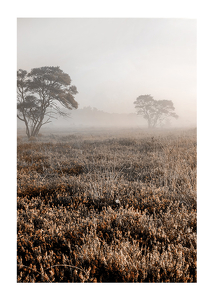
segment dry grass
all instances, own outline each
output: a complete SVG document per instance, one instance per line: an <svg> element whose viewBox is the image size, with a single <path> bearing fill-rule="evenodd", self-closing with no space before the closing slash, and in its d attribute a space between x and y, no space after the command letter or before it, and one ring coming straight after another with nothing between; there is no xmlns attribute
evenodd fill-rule
<svg viewBox="0 0 214 300"><path fill-rule="evenodd" d="M93 134L83 133L67 136L40 136L36 140L28 141L24 138L18 138L17 161L17 222L17 258L18 262L17 281L22 282L197 282L196 261L197 236L196 231L197 226L196 181L197 155L196 150L196 133L193 129L184 131L160 132L109 132Z"/></svg>

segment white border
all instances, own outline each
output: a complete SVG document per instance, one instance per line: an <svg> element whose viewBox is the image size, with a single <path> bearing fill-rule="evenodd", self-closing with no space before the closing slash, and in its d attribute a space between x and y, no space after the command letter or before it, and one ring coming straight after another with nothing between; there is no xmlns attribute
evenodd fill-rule
<svg viewBox="0 0 214 300"><path fill-rule="evenodd" d="M1 7L1 55L3 66L1 73L2 90L1 101L1 131L2 135L1 152L1 166L3 165L1 172L1 253L2 262L1 269L1 292L6 298L27 299L44 299L48 297L55 299L66 297L84 299L108 297L129 299L135 297L155 299L177 299L181 297L185 299L211 295L213 261L212 260L212 233L213 223L212 218L214 201L212 188L213 182L213 93L212 89L213 83L213 9L211 1L151 1L80 1L17 1L2 2ZM16 19L23 17L70 17L124 17L147 18L186 18L197 19L198 27L198 115L198 225L198 260L199 264L198 277L198 283L194 284L74 284L22 284L16 284L16 258L15 254L16 248L16 206L15 202L16 192L16 69Z"/></svg>

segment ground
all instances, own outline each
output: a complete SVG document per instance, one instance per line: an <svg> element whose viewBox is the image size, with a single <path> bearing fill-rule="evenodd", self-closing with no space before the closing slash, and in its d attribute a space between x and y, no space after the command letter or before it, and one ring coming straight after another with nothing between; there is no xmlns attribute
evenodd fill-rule
<svg viewBox="0 0 214 300"><path fill-rule="evenodd" d="M29 140L18 131L17 151L17 282L197 282L196 264L197 258L197 243L196 238L197 216L196 205L197 143L195 129L147 130L138 129L114 130L82 130L73 132L44 133L38 137Z"/></svg>

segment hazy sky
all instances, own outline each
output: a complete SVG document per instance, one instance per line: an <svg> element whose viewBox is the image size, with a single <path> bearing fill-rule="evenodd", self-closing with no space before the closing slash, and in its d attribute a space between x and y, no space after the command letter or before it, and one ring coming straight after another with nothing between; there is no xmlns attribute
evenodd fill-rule
<svg viewBox="0 0 214 300"><path fill-rule="evenodd" d="M196 20L190 19L182 19L116 18L37 18L18 18L17 28L18 32L17 39L17 67L29 71L33 68L45 66L60 66L63 71L69 74L72 80L72 84L76 86L79 93L75 96L80 108L90 106L108 112L128 113L135 112L133 103L139 95L150 94L157 100L167 99L173 101L178 114L196 118Z"/></svg>

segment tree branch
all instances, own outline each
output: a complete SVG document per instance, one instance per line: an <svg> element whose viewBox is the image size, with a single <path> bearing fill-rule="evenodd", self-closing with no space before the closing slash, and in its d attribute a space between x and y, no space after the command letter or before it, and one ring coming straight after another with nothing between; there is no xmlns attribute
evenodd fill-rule
<svg viewBox="0 0 214 300"><path fill-rule="evenodd" d="M48 123L51 123L51 121L49 121L50 119L51 118L47 119L47 121L45 121L45 122L41 124L41 126Z"/></svg>
<svg viewBox="0 0 214 300"><path fill-rule="evenodd" d="M23 119L17 114L18 119L22 120L20 121L26 121Z"/></svg>

